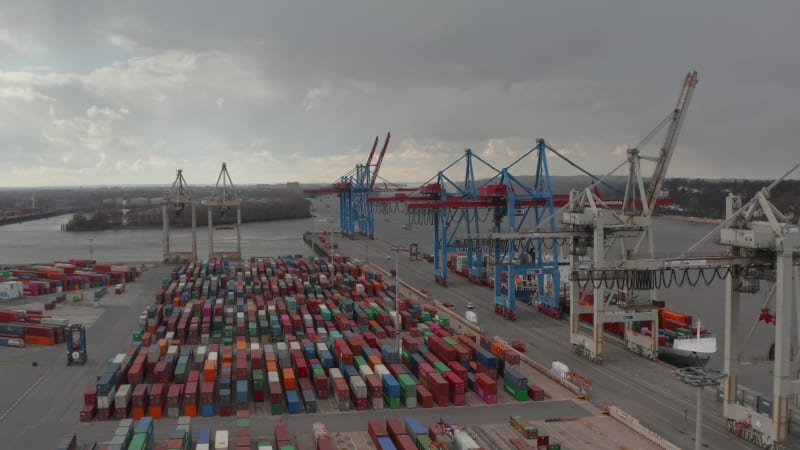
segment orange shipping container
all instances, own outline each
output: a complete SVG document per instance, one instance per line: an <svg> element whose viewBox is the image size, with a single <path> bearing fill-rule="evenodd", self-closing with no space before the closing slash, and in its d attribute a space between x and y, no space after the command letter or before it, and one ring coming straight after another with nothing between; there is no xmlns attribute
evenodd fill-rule
<svg viewBox="0 0 800 450"><path fill-rule="evenodd" d="M150 406L149 409L149 415L155 419L161 419L163 416L163 411L161 406Z"/></svg>
<svg viewBox="0 0 800 450"><path fill-rule="evenodd" d="M184 406L184 415L191 417L196 417L197 415L197 406L195 405L191 405L187 404L185 405Z"/></svg>
<svg viewBox="0 0 800 450"><path fill-rule="evenodd" d="M132 410L132 417L134 420L138 420L145 416L145 408L143 407L133 407Z"/></svg>
<svg viewBox="0 0 800 450"><path fill-rule="evenodd" d="M296 380L294 372L291 368L283 368L282 371L284 383L284 388L287 390L296 390Z"/></svg>
<svg viewBox="0 0 800 450"><path fill-rule="evenodd" d="M276 372L278 371L277 364L275 361L267 361L266 366L268 372Z"/></svg>
<svg viewBox="0 0 800 450"><path fill-rule="evenodd" d="M216 371L216 367L215 360L206 360L204 364L204 380L211 382L215 380Z"/></svg>

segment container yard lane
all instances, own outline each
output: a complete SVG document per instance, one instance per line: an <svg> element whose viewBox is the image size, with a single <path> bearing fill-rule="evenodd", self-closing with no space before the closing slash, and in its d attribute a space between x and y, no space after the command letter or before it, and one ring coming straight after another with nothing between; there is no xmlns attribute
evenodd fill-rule
<svg viewBox="0 0 800 450"><path fill-rule="evenodd" d="M598 410L606 404L614 405L637 418L641 424L683 448L692 448L694 444L696 392L693 387L684 384L674 376L672 367L658 361L650 361L626 351L620 346L606 342L603 365L599 366L572 353L569 338L568 322L552 319L524 304L518 303L518 322L511 322L494 313L493 295L491 289L472 284L458 275L450 274L447 289L433 283L433 265L422 260L410 261L406 254L401 253L398 261L394 261L395 254L389 242L376 239L369 242L370 263L388 272L398 266L401 282L429 290L429 298L453 303L452 313L465 317L467 303L471 302L477 314L480 327L490 336L496 335L508 341L521 339L527 346L526 355L549 369L553 361L561 361L574 371L593 382L588 401ZM707 388L704 392L703 444L708 448L743 449L758 448L726 432L720 403L715 400L715 389ZM357 258L365 253L365 240L339 240L341 253ZM421 245L420 253L430 252Z"/></svg>
<svg viewBox="0 0 800 450"><path fill-rule="evenodd" d="M99 441L106 440L116 427L116 422L98 422L82 428L78 420L85 389L94 385L106 362L131 341L131 332L138 327L138 318L146 306L152 303L154 286L158 284L158 276L166 271L166 266L142 272L139 279L127 285L125 292L119 295L106 295L95 307L92 301L59 304L53 311L46 311L54 317L67 317L70 321L87 323L87 350L89 357L86 365L67 366L64 343L51 346L30 345L23 349L0 347L0 377L4 385L0 393L0 433L3 449L53 449L63 433L78 431ZM4 302L3 308L24 308L36 302L36 296L24 299Z"/></svg>

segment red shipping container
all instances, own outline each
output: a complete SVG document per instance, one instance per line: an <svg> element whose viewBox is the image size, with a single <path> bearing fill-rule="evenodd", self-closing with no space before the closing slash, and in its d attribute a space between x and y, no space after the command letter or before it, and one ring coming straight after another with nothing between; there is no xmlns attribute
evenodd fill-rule
<svg viewBox="0 0 800 450"><path fill-rule="evenodd" d="M395 418L386 419L386 430L393 441L396 441L397 436L407 434L405 427L403 423L400 419Z"/></svg>
<svg viewBox="0 0 800 450"><path fill-rule="evenodd" d="M398 450L416 450L417 448L412 439L409 435L404 434L397 437L395 443Z"/></svg>
<svg viewBox="0 0 800 450"><path fill-rule="evenodd" d="M385 426L381 420L374 419L370 419L368 422L368 432L374 444L378 447L378 438L388 436Z"/></svg>
<svg viewBox="0 0 800 450"><path fill-rule="evenodd" d="M433 407L433 397L430 391L426 387L422 385L418 385L416 389L417 391L417 397L418 403L421 407L425 408L429 408Z"/></svg>
<svg viewBox="0 0 800 450"><path fill-rule="evenodd" d="M84 396L84 405L96 405L97 401L97 391L96 387L90 387L85 391Z"/></svg>

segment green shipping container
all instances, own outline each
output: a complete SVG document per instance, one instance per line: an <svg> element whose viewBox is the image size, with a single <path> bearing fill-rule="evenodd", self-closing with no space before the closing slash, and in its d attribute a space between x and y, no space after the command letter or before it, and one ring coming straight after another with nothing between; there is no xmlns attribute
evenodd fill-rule
<svg viewBox="0 0 800 450"><path fill-rule="evenodd" d="M506 382L504 382L504 390L512 396L515 400L520 401L524 401L528 399L527 389L520 389L518 390Z"/></svg>
<svg viewBox="0 0 800 450"><path fill-rule="evenodd" d="M385 406L389 408L390 409L398 409L402 406L401 405L400 397L387 397L385 394L384 397Z"/></svg>
<svg viewBox="0 0 800 450"><path fill-rule="evenodd" d="M283 411L282 404L280 403L276 403L278 404L271 404L271 414L274 415L281 415Z"/></svg>
<svg viewBox="0 0 800 450"><path fill-rule="evenodd" d="M443 341L451 345L456 345L459 343L454 338L447 336L446 336L442 338Z"/></svg>
<svg viewBox="0 0 800 450"><path fill-rule="evenodd" d="M446 316L440 316L439 319L439 325L445 327L450 325L450 318Z"/></svg>
<svg viewBox="0 0 800 450"><path fill-rule="evenodd" d="M250 419L248 418L239 418L237 419L236 420L236 426L239 427L250 427Z"/></svg>
<svg viewBox="0 0 800 450"><path fill-rule="evenodd" d="M356 367L357 368L363 365L368 365L364 357L359 355L354 357L354 364Z"/></svg>
<svg viewBox="0 0 800 450"><path fill-rule="evenodd" d="M128 447L128 450L145 450L147 447L147 434L143 433L139 433L134 435Z"/></svg>
<svg viewBox="0 0 800 450"><path fill-rule="evenodd" d="M434 362L433 367L438 371L440 375L445 376L443 375L447 372L451 372L448 366L442 362Z"/></svg>
<svg viewBox="0 0 800 450"><path fill-rule="evenodd" d="M140 330L135 330L133 333L133 340L134 342L138 342L142 340L142 331Z"/></svg>
<svg viewBox="0 0 800 450"><path fill-rule="evenodd" d="M431 322L431 316L429 312L425 311L424 310L421 314L421 318L424 323L428 323Z"/></svg>
<svg viewBox="0 0 800 450"><path fill-rule="evenodd" d="M561 450L561 445L559 444L551 444L548 446L548 450Z"/></svg>
<svg viewBox="0 0 800 450"><path fill-rule="evenodd" d="M416 443L418 450L429 450L431 442L430 438L426 435L417 435L415 443Z"/></svg>

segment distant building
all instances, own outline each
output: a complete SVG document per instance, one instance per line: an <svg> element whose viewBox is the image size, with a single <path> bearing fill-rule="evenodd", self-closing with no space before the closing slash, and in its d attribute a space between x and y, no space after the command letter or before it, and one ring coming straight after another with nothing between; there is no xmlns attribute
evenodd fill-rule
<svg viewBox="0 0 800 450"><path fill-rule="evenodd" d="M300 189L300 183L298 182L287 182L286 184L286 188L289 189Z"/></svg>

